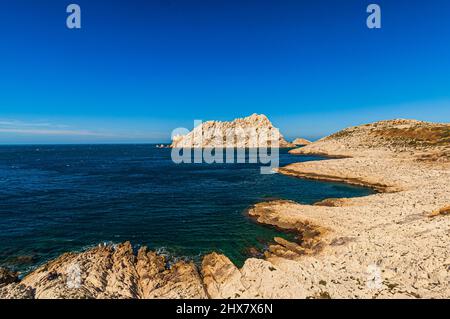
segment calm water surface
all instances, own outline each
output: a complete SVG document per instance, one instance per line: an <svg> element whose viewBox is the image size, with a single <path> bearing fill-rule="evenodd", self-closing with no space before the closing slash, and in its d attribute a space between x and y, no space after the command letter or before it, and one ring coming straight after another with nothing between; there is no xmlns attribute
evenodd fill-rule
<svg viewBox="0 0 450 319"><path fill-rule="evenodd" d="M129 240L135 245L147 245L171 255L199 259L201 255L213 251L223 252L240 266L247 255L247 248L252 247L261 248L275 236L286 236L271 228L255 224L245 216L244 211L251 205L264 200L278 198L294 200L303 203L311 203L330 197L350 197L368 195L371 190L340 184L303 180L281 175L261 175L258 164L188 164L176 165L170 160L170 149L159 149L152 145L66 145L62 146L0 146L0 265L26 271L66 251L74 251L104 242L121 242ZM321 159L317 157L292 156L284 149L280 155L280 164Z"/></svg>

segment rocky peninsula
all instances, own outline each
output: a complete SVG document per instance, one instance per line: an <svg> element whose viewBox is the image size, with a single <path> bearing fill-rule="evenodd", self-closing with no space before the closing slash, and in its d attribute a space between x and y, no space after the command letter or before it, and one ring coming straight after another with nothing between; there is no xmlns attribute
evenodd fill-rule
<svg viewBox="0 0 450 319"><path fill-rule="evenodd" d="M379 193L359 198L328 199L313 205L303 205L295 202L280 200L259 203L249 209L249 214L259 223L276 227L297 234L295 243L276 237L262 259L249 258L240 270L224 255L214 253L204 256L201 266L185 261L169 264L165 258L144 248L134 252L130 244L100 246L81 253L67 253L35 270L20 280L13 273L0 272L0 298L450 298L450 148L450 125L407 120L390 120L349 128L301 148L291 150L295 154L320 154L330 156L329 160L295 163L279 169L279 173L296 177L347 183L375 188ZM175 145L183 145L184 138Z"/></svg>

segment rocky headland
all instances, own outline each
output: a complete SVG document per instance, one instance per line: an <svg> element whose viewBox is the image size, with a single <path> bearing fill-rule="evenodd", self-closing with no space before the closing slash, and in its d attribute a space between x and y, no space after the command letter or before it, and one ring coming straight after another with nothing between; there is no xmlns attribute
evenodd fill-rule
<svg viewBox="0 0 450 319"><path fill-rule="evenodd" d="M100 246L81 253L67 253L35 270L20 280L12 273L0 270L0 298L450 298L450 124L440 124L406 120L391 120L350 128L290 152L297 154L320 154L330 156L329 160L295 163L279 169L279 173L296 177L346 183L371 187L377 190L376 194L358 198L328 199L312 205L303 205L292 201L278 200L260 203L250 208L248 213L259 223L279 228L296 235L295 243L276 237L262 258L248 258L242 268L237 268L226 256L215 253L205 256L200 266L183 260L170 265L162 256L143 248L135 253L130 244Z"/></svg>

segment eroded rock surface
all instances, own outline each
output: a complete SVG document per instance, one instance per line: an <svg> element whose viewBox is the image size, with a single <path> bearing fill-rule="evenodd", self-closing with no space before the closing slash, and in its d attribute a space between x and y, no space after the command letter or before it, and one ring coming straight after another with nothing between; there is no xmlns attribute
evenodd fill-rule
<svg viewBox="0 0 450 319"><path fill-rule="evenodd" d="M276 129L265 115L252 114L253 115L228 122L214 121L204 122L186 135L178 136L174 137L171 147L176 148L229 148L233 147L240 148L247 148L268 147L273 145L272 140L276 141L276 146L281 148L290 147L294 147L295 145L286 141L277 128Z"/></svg>
<svg viewBox="0 0 450 319"><path fill-rule="evenodd" d="M3 268L0 267L0 287L4 285L7 285L18 281L18 274L7 269Z"/></svg>
<svg viewBox="0 0 450 319"><path fill-rule="evenodd" d="M119 245L102 245L80 253L67 253L33 271L17 284L8 285L0 289L0 298L43 298L47 299L72 298L78 299L91 298L207 298L197 267L190 262L180 261L168 267L164 257L149 251L145 247L140 249L137 255L133 252L131 244L127 242Z"/></svg>
<svg viewBox="0 0 450 319"><path fill-rule="evenodd" d="M311 141L308 140L303 138L296 138L293 142L292 140L292 144L300 146L305 145L311 144Z"/></svg>
<svg viewBox="0 0 450 319"><path fill-rule="evenodd" d="M397 154L418 160L438 162L446 162L450 160L450 123L435 123L413 120L399 119L383 121L347 128L324 138L305 147L291 151L291 153L300 154L321 154L330 156L355 157L367 156L374 157L378 156L391 158Z"/></svg>

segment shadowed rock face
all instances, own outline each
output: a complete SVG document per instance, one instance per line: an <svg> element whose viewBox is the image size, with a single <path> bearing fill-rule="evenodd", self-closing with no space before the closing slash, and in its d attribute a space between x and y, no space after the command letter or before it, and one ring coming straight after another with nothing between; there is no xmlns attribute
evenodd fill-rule
<svg viewBox="0 0 450 319"><path fill-rule="evenodd" d="M12 283L18 281L18 274L8 270L4 268L0 268L0 286Z"/></svg>
<svg viewBox="0 0 450 319"><path fill-rule="evenodd" d="M309 220L303 220L296 215L282 214L278 213L281 207L297 203L280 199L275 201L258 203L249 209L248 215L256 219L258 223L277 227L286 231L294 232L296 234L297 242L291 242L279 237L274 238L275 244L270 245L268 250L265 253L265 257L268 258L275 256L282 257L288 259L297 259L304 255L310 255L319 252L323 246L321 239L322 236L327 233L327 229L320 226L316 225Z"/></svg>
<svg viewBox="0 0 450 319"><path fill-rule="evenodd" d="M0 299L28 299L33 298L33 291L30 287L26 287L26 286L19 283L18 273L13 272L8 270L4 268L0 268Z"/></svg>
<svg viewBox="0 0 450 319"><path fill-rule="evenodd" d="M294 147L295 145L286 141L277 128L276 129L265 115L252 114L253 115L228 122L212 121L205 122L197 127L185 136L174 136L171 147L176 148L224 148L235 147L239 148L266 147L271 145L270 137L269 133L277 137L278 143L280 148Z"/></svg>
<svg viewBox="0 0 450 319"><path fill-rule="evenodd" d="M37 269L28 275L19 284L10 284L0 288L0 298L49 298L53 299L64 298L82 299L87 298L207 298L197 267L193 263L180 261L168 268L164 257L149 251L143 246L135 256L130 242L114 246L100 246L81 253L67 253Z"/></svg>

